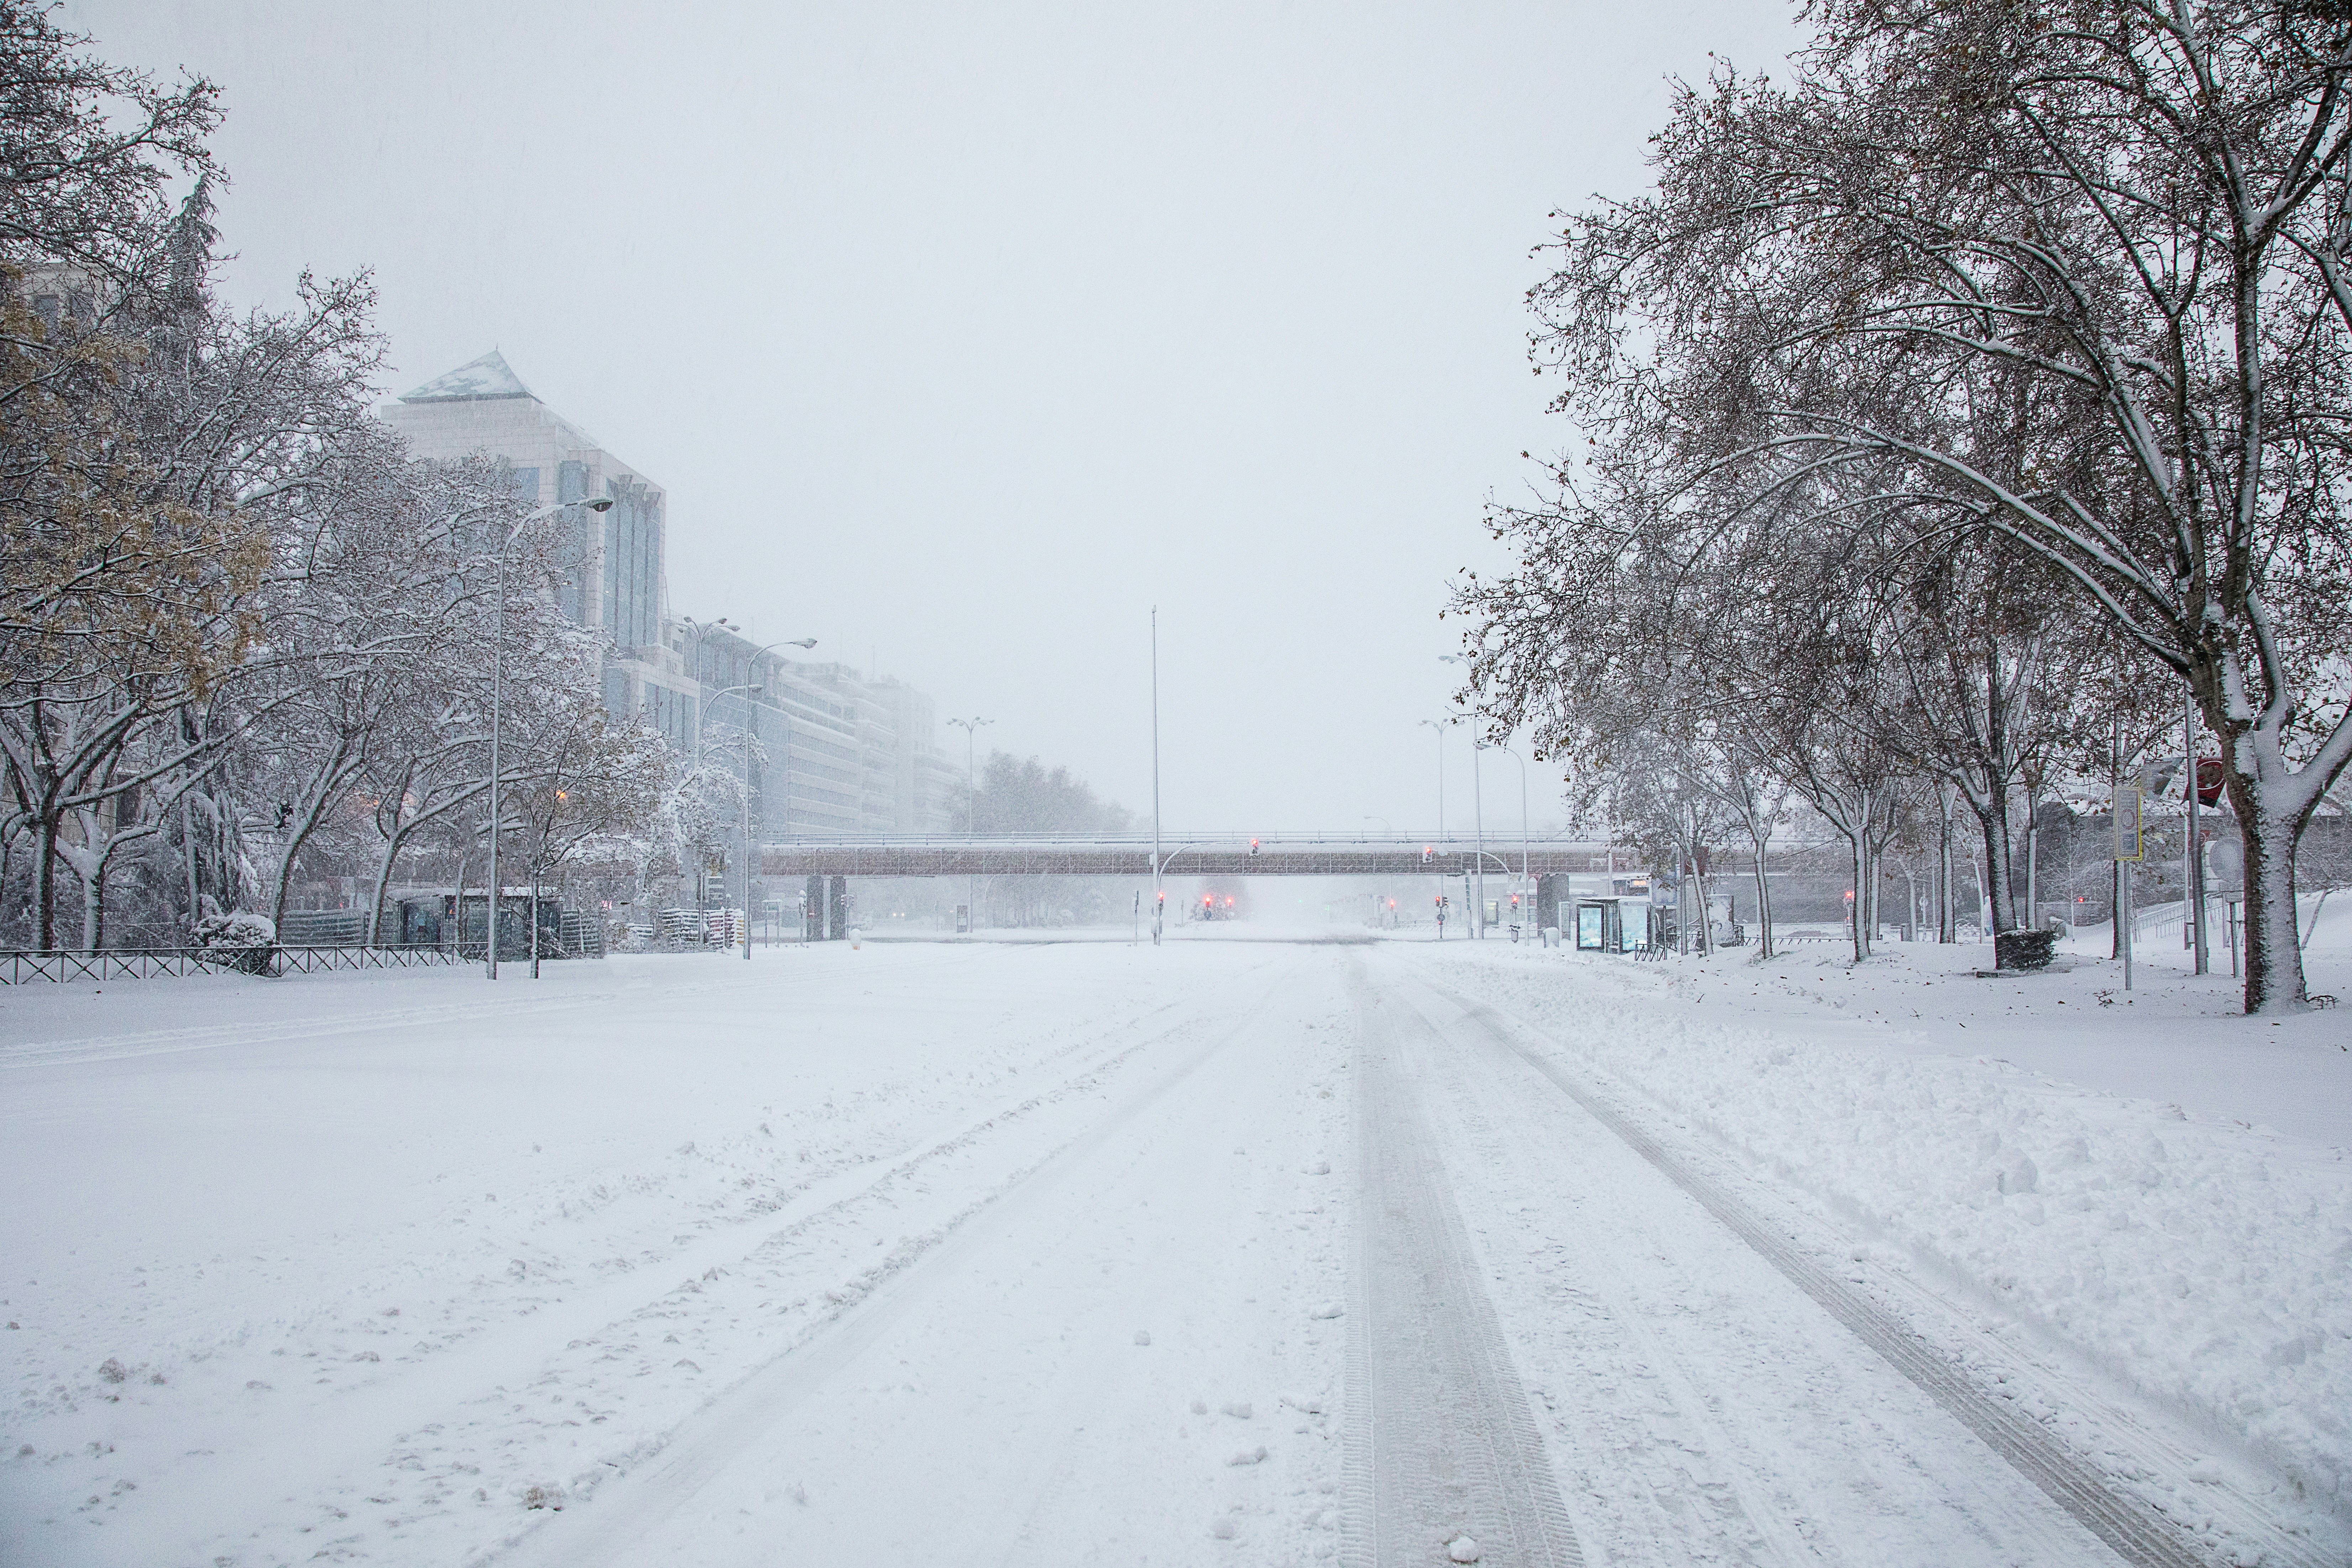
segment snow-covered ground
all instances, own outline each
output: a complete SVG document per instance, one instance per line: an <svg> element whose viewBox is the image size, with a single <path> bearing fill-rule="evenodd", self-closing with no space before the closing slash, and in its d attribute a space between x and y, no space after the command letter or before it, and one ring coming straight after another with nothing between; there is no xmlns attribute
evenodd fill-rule
<svg viewBox="0 0 2352 1568"><path fill-rule="evenodd" d="M2336 1562L2352 1552L2352 1077L2344 1013L2256 1025L2153 961L2124 999L2097 959L2028 982L1965 978L1980 951L1909 947L1856 972L1831 947L1645 965L1502 942L1254 942L1240 930L1171 943L894 943L555 965L540 983L456 973L167 981L0 991L0 1562L27 1563L1030 1562L1658 1563ZM2319 942L2314 987L2343 989L2340 944Z"/></svg>

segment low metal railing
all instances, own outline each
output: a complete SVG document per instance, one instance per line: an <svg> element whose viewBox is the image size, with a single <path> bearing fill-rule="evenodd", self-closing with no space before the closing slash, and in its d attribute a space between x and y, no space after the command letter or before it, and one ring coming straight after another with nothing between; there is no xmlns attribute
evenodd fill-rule
<svg viewBox="0 0 2352 1568"><path fill-rule="evenodd" d="M446 947L349 946L277 946L253 949L173 948L104 950L95 953L0 951L0 984L174 977L219 973L280 974L456 965L477 958Z"/></svg>

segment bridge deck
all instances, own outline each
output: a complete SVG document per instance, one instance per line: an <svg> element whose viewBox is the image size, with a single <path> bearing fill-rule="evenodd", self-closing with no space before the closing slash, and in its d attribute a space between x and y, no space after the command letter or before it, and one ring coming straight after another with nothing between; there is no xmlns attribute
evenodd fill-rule
<svg viewBox="0 0 2352 1568"><path fill-rule="evenodd" d="M762 874L771 877L814 875L897 877L1053 875L1150 877L1150 839L1122 836L1093 839L906 837L839 838L766 845L762 852ZM1163 869L1171 876L1293 875L1463 875L1479 861L1476 847L1454 836L1441 841L1390 838L1261 838L1254 851L1249 838L1170 836L1163 840ZM1537 876L1592 869L1604 851L1598 842L1554 840L1527 847L1527 871ZM1488 873L1516 875L1522 866L1519 844L1488 841L1484 862Z"/></svg>

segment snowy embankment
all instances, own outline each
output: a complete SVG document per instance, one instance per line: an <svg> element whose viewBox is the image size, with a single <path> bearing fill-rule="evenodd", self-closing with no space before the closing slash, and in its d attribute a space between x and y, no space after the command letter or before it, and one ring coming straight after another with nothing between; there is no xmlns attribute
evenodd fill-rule
<svg viewBox="0 0 2352 1568"><path fill-rule="evenodd" d="M1440 974L1539 1028L1570 1060L1638 1091L1669 1123L1727 1149L1782 1192L1793 1190L1893 1253L1898 1265L1991 1326L2011 1320L2084 1363L2177 1409L2220 1445L2234 1447L2339 1520L2352 1518L2352 1138L2298 1137L2248 1121L2231 1074L2279 1071L2327 1101L2309 1122L2337 1130L2352 1100L2352 1014L2314 1013L2278 1024L2228 1016L2228 984L2143 966L2143 985L2126 997L2116 965L2092 961L2033 979L1973 979L1983 949L1903 946L1858 969L1833 950L1805 947L1765 965L1738 952L1651 965L1527 946L1463 943L1444 950ZM2341 955L2325 942L2313 952L2315 990L2340 984ZM2170 1086L2172 1104L2130 1096L2151 1083Z"/></svg>

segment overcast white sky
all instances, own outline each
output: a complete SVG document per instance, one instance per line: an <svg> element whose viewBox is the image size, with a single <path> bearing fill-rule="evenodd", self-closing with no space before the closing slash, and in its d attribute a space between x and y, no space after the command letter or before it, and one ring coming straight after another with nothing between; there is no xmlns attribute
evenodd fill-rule
<svg viewBox="0 0 2352 1568"><path fill-rule="evenodd" d="M1771 69L1794 37L1782 5L772 5L71 0L62 16L115 61L209 74L226 89L224 293L239 304L284 302L299 271L375 270L398 393L498 345L536 393L669 489L672 605L898 674L937 696L940 714L991 717L982 742L1064 763L1132 808L1150 804L1147 613L1160 606L1163 792L1171 826L1429 829L1435 816L1433 733L1414 721L1445 712L1456 624L1436 619L1454 574L1494 559L1478 524L1485 498L1525 485L1520 452L1565 443L1524 358L1524 301L1552 208L1636 189L1671 76L1703 76L1709 51ZM1488 826L1517 824L1517 773L1504 760L1485 770ZM1449 821L1468 826L1468 747L1448 740Z"/></svg>

